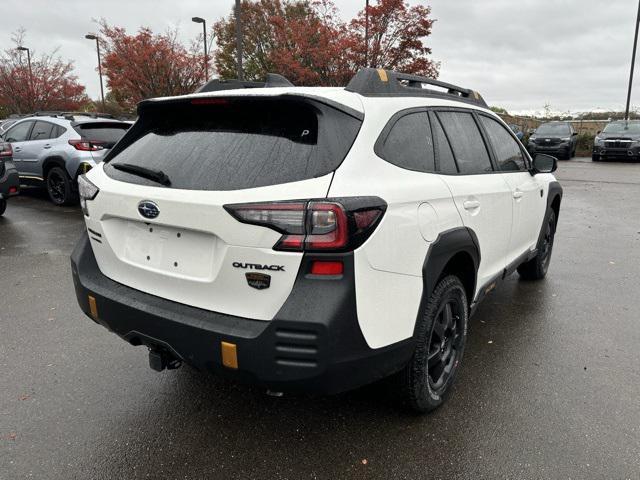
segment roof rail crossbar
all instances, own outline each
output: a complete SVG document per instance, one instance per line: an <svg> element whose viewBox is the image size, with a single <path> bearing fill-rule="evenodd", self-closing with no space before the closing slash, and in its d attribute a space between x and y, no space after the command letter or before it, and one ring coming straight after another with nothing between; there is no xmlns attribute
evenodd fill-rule
<svg viewBox="0 0 640 480"><path fill-rule="evenodd" d="M480 94L475 91L437 80L421 76L390 71L382 69L365 68L359 71L347 85L346 90L366 96L421 96L447 98L455 96L457 100L478 105L487 108L488 106ZM428 88L430 85L445 90L440 91Z"/></svg>
<svg viewBox="0 0 640 480"><path fill-rule="evenodd" d="M64 117L66 118L76 116L84 116L94 118L103 118L116 119L112 114L96 112L67 111L37 111L32 114L27 116L43 116Z"/></svg>
<svg viewBox="0 0 640 480"><path fill-rule="evenodd" d="M208 82L198 89L196 93L230 90L252 88L265 88L288 87L295 86L287 79L281 75L272 73L268 73L265 82L246 81L235 79L226 80L220 79L215 79Z"/></svg>

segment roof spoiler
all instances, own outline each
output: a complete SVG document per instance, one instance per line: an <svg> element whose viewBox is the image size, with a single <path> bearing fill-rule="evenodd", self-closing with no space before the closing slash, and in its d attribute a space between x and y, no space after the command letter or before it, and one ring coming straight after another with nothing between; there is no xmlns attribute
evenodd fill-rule
<svg viewBox="0 0 640 480"><path fill-rule="evenodd" d="M383 69L366 68L359 71L350 81L345 90L367 96L400 97L404 96L413 97L418 96L433 97L468 102L488 109L488 106L480 94L475 91L426 77L396 72ZM431 89L431 86L445 90L443 91Z"/></svg>
<svg viewBox="0 0 640 480"><path fill-rule="evenodd" d="M198 93L240 89L253 88L265 88L288 87L293 87L294 85L282 75L272 73L268 73L265 82L260 82L246 81L235 79L226 80L220 79L215 79L206 83L195 92Z"/></svg>

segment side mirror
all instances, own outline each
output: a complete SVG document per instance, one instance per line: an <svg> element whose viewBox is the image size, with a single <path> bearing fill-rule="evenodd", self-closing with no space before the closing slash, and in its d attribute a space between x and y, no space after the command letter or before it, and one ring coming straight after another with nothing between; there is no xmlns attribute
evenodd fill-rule
<svg viewBox="0 0 640 480"><path fill-rule="evenodd" d="M601 130L597 131L597 135L598 135L602 132L600 131Z"/></svg>
<svg viewBox="0 0 640 480"><path fill-rule="evenodd" d="M549 155L543 154L537 154L533 161L533 174L542 173L554 173L557 169L557 158Z"/></svg>
<svg viewBox="0 0 640 480"><path fill-rule="evenodd" d="M573 132L572 136L576 136L579 134L577 132Z"/></svg>

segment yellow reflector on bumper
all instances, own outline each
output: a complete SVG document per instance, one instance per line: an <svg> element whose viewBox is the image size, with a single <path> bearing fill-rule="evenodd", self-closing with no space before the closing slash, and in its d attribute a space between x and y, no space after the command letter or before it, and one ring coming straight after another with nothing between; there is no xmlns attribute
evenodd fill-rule
<svg viewBox="0 0 640 480"><path fill-rule="evenodd" d="M98 313L96 301L95 297L88 295L88 300L90 312L93 318L97 319L98 317Z"/></svg>
<svg viewBox="0 0 640 480"><path fill-rule="evenodd" d="M234 369L238 369L237 350L236 344L221 341L222 362L225 367Z"/></svg>

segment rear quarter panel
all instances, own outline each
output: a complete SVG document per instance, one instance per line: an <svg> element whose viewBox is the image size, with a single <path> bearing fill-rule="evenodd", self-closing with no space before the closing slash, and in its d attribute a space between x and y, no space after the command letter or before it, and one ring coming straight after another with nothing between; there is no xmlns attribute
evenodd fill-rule
<svg viewBox="0 0 640 480"><path fill-rule="evenodd" d="M371 348L380 348L412 337L423 289L422 269L429 247L439 232L463 225L448 188L438 175L409 171L388 163L376 155L373 148L376 139L397 107L390 108L384 102L376 103L368 108L361 131L350 153L336 172L329 193L329 197L354 196L378 196L387 202L388 206L382 221L370 238L354 254L358 322L367 343ZM408 102L406 109L416 105Z"/></svg>

